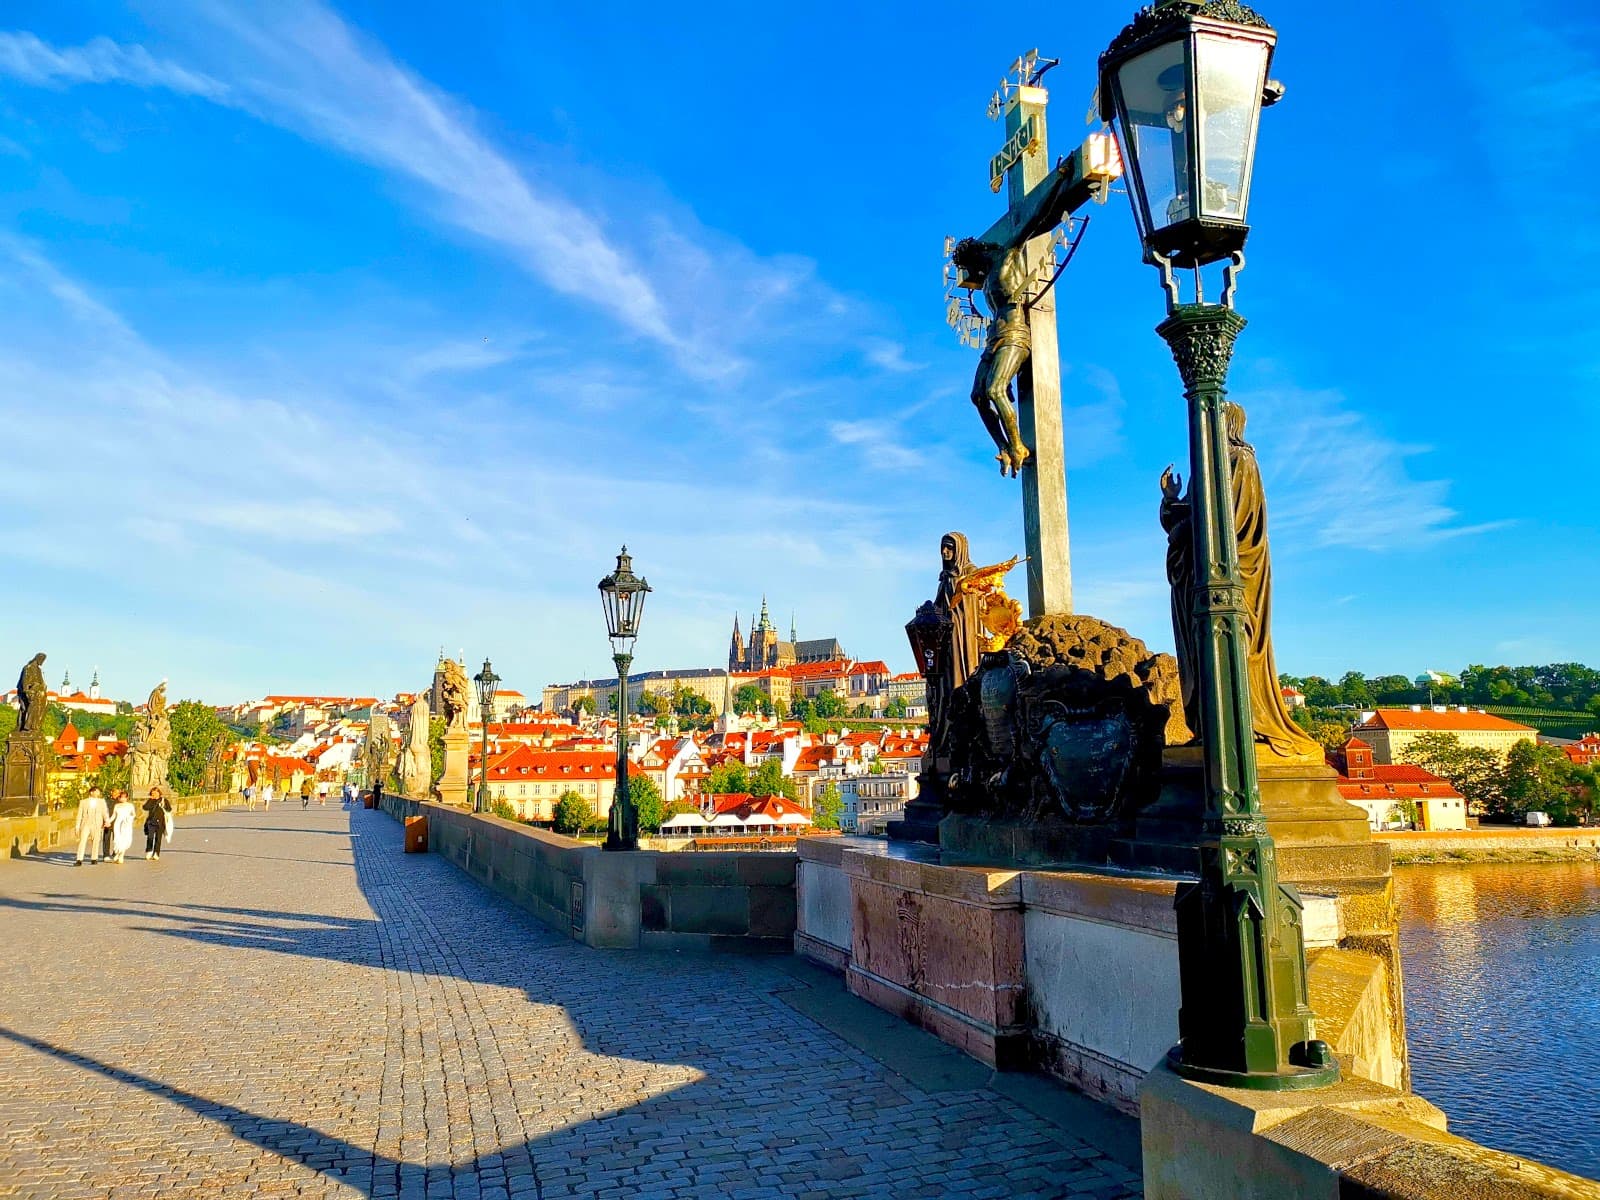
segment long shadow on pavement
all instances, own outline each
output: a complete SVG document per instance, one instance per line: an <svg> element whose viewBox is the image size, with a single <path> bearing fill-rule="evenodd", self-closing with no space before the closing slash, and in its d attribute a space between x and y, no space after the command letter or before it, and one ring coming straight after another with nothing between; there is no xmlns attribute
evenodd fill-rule
<svg viewBox="0 0 1600 1200"><path fill-rule="evenodd" d="M950 1056L944 1067L917 1075L922 1087L829 1032L821 1008L872 1010L837 989L836 1002L815 994L791 1008L781 993L818 986L779 963L727 956L595 951L559 936L435 856L400 856L400 828L382 814L352 811L357 880L377 920L212 905L78 902L72 893L47 893L47 903L0 897L0 906L87 911L160 921L138 928L213 945L308 956L522 991L530 1004L560 1007L582 1043L569 1053L557 1045L526 1054L503 1039L495 1045L544 1131L465 1161L414 1162L335 1138L299 1123L241 1109L22 1033L0 1029L13 1042L167 1099L227 1126L239 1137L373 1196L423 1196L440 1179L474 1176L485 1195L583 1195L620 1187L627 1195L940 1197L948 1195L1137 1197L1136 1135L1128 1121L1098 1109L1075 1133L1013 1086L1004 1099L967 1058L915 1030L891 1035L922 1039L917 1054ZM459 1030L485 1037L470 1015L454 1020ZM543 1115L562 1106L575 1093L570 1119ZM383 1112L377 1124L398 1123L399 1114ZM553 1078L529 1078L535 1063Z"/></svg>

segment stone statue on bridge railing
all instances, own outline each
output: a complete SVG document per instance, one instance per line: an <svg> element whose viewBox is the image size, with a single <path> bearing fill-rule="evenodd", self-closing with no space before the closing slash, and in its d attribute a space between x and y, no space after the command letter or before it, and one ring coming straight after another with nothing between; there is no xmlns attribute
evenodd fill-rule
<svg viewBox="0 0 1600 1200"><path fill-rule="evenodd" d="M369 788L380 783L387 785L389 771L392 761L392 747L390 739L390 721L386 714L374 712L371 717L363 750L363 760L365 768L365 782Z"/></svg>
<svg viewBox="0 0 1600 1200"><path fill-rule="evenodd" d="M471 692L464 666L459 662L447 658L442 661L440 668L442 672L440 687L448 733L463 733L467 731Z"/></svg>
<svg viewBox="0 0 1600 1200"><path fill-rule="evenodd" d="M168 773L171 750L171 729L166 700L166 681L162 680L152 691L130 739L130 795L143 799L152 787L161 787L164 791L169 787Z"/></svg>
<svg viewBox="0 0 1600 1200"><path fill-rule="evenodd" d="M955 692L951 710L952 774L949 787L948 811L978 818L1078 825L1124 825L1159 794L1163 749L1189 740L1174 657L1153 652L1128 632L1086 615L1053 615L1028 620L1003 650L984 653L973 676Z"/></svg>
<svg viewBox="0 0 1600 1200"><path fill-rule="evenodd" d="M42 730L48 702L48 689L42 673L42 665L46 658L43 652L37 654L22 668L16 688L19 707L19 714L16 730L23 733L38 733Z"/></svg>
<svg viewBox="0 0 1600 1200"><path fill-rule="evenodd" d="M430 794L432 782L432 760L429 742L431 715L426 693L419 693L411 705L406 743L400 760L399 773L402 793L408 797L425 798Z"/></svg>
<svg viewBox="0 0 1600 1200"><path fill-rule="evenodd" d="M39 810L44 804L48 769L48 739L42 729L48 706L48 689L41 670L46 654L38 653L22 668L17 685L18 721L16 729L9 737L0 766L0 812L30 814Z"/></svg>

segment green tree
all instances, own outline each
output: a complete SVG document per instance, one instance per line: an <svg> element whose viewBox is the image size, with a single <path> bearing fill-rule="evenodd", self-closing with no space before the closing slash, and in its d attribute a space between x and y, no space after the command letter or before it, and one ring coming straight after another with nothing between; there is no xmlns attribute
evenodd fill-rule
<svg viewBox="0 0 1600 1200"><path fill-rule="evenodd" d="M752 684L744 684L738 688L733 697L733 708L736 714L744 715L760 711L767 702L764 692L758 687Z"/></svg>
<svg viewBox="0 0 1600 1200"><path fill-rule="evenodd" d="M3 740L16 730L18 719L18 711L6 704L0 704L0 747L4 744Z"/></svg>
<svg viewBox="0 0 1600 1200"><path fill-rule="evenodd" d="M492 801L490 809L491 814L504 820L519 820L519 814L512 804L502 797L497 797Z"/></svg>
<svg viewBox="0 0 1600 1200"><path fill-rule="evenodd" d="M559 796L553 811L553 827L555 832L569 836L577 836L594 828L599 822L592 805L576 791L568 790Z"/></svg>
<svg viewBox="0 0 1600 1200"><path fill-rule="evenodd" d="M788 719L790 712L790 707L787 702L780 698L763 704L763 715L774 716L780 720Z"/></svg>
<svg viewBox="0 0 1600 1200"><path fill-rule="evenodd" d="M748 787L738 790L747 791L755 795L780 795L795 801L799 797L793 780L784 776L781 761L777 759L769 759L761 764L749 778Z"/></svg>
<svg viewBox="0 0 1600 1200"><path fill-rule="evenodd" d="M124 754L106 757L102 762L94 777L95 785L100 787L104 795L108 797L116 790L129 788L131 781L131 764L129 756Z"/></svg>
<svg viewBox="0 0 1600 1200"><path fill-rule="evenodd" d="M1419 818L1419 811L1417 803L1414 799L1407 797L1399 797L1392 804L1392 817L1397 817L1409 829L1417 829Z"/></svg>
<svg viewBox="0 0 1600 1200"><path fill-rule="evenodd" d="M1505 777L1502 763L1494 753L1481 747L1464 746L1453 733L1429 733L1412 740L1405 751L1407 760L1449 781L1466 798L1469 814L1503 816Z"/></svg>
<svg viewBox="0 0 1600 1200"><path fill-rule="evenodd" d="M886 773L886 769L885 764L875 757L870 763L868 767L868 773L871 775L882 775Z"/></svg>
<svg viewBox="0 0 1600 1200"><path fill-rule="evenodd" d="M637 815L640 830L649 833L658 832L662 821L666 819L666 804L658 787L650 777L642 773L630 773L628 780L628 794Z"/></svg>
<svg viewBox="0 0 1600 1200"><path fill-rule="evenodd" d="M639 695L637 708L638 714L646 716L656 716L663 715L671 711L671 702L669 698L653 691L645 690Z"/></svg>
<svg viewBox="0 0 1600 1200"><path fill-rule="evenodd" d="M598 709L593 696L585 695L578 698L572 703L572 711L576 714L581 715L585 714L594 715Z"/></svg>
<svg viewBox="0 0 1600 1200"><path fill-rule="evenodd" d="M1513 821L1521 821L1530 810L1547 812L1556 824L1576 824L1576 814L1572 811L1574 798L1569 789L1573 783L1571 763L1559 748L1523 741L1515 743L1508 753L1504 771L1503 814Z"/></svg>
<svg viewBox="0 0 1600 1200"><path fill-rule="evenodd" d="M435 715L430 717L428 740L430 763L431 784L435 784L444 777L445 749L444 739L447 728L446 717Z"/></svg>
<svg viewBox="0 0 1600 1200"><path fill-rule="evenodd" d="M205 791L207 771L214 744L229 745L236 739L236 735L209 705L190 700L178 702L170 711L171 743L168 778L177 795L194 795Z"/></svg>
<svg viewBox="0 0 1600 1200"><path fill-rule="evenodd" d="M830 689L822 689L815 698L813 705L813 711L816 716L824 718L835 718L845 715L845 702Z"/></svg>
<svg viewBox="0 0 1600 1200"><path fill-rule="evenodd" d="M838 829L840 817L844 807L841 794L835 783L829 781L819 795L813 807L812 818L813 828L827 830Z"/></svg>
<svg viewBox="0 0 1600 1200"><path fill-rule="evenodd" d="M702 793L707 794L729 794L746 793L751 791L749 774L744 764L736 760L729 760L712 767L702 786Z"/></svg>
<svg viewBox="0 0 1600 1200"><path fill-rule="evenodd" d="M1350 671L1341 677L1339 685L1340 703L1352 705L1358 708L1371 708L1371 695L1365 678L1360 672Z"/></svg>
<svg viewBox="0 0 1600 1200"><path fill-rule="evenodd" d="M905 699L899 695L889 699L883 714L889 719L901 719L905 718L909 707Z"/></svg>

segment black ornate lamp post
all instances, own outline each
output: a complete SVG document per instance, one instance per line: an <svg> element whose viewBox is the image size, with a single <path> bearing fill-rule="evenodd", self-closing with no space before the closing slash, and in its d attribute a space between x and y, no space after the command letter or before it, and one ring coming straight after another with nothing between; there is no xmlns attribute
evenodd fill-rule
<svg viewBox="0 0 1600 1200"><path fill-rule="evenodd" d="M602 579L599 585L618 676L618 740L615 790L608 823L608 833L604 848L608 850L636 850L638 846L638 819L628 791L627 731L628 721L628 687L633 648L638 632L645 596L651 589L646 580L633 574L630 557L624 545L618 556L615 571Z"/></svg>
<svg viewBox="0 0 1600 1200"><path fill-rule="evenodd" d="M1339 1070L1327 1044L1317 1039L1307 989L1301 901L1295 889L1278 881L1274 847L1261 810L1247 667L1248 617L1233 520L1232 483L1224 412L1225 378L1235 342L1246 321L1233 310L1233 293L1248 231L1246 215L1260 109L1283 94L1267 74L1277 34L1263 18L1236 0L1161 0L1141 11L1099 59L1102 116L1114 122L1146 259L1161 269L1169 313L1157 330L1170 347L1183 380L1188 406L1195 592L1192 607L1198 663L1206 803L1198 882L1181 887L1177 899L1181 985L1180 1042L1169 1054L1170 1065L1183 1076L1223 1085L1270 1089L1314 1087L1336 1082ZM1220 303L1204 303L1199 268L1226 261ZM1174 268L1194 269L1196 302L1180 303Z"/></svg>
<svg viewBox="0 0 1600 1200"><path fill-rule="evenodd" d="M490 660L486 657L481 671L473 678L480 704L480 713L482 728L482 748L480 768L480 780L476 795L474 810L478 812L487 811L491 806L487 777L488 761L488 729L497 684L502 680L492 670Z"/></svg>

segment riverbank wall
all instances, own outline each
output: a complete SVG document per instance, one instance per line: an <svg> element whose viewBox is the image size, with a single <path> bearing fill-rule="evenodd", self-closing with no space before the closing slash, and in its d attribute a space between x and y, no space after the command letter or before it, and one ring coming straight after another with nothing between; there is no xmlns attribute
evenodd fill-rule
<svg viewBox="0 0 1600 1200"><path fill-rule="evenodd" d="M1464 831L1438 832L1376 832L1373 839L1389 845L1395 865L1464 862L1502 862L1581 861L1600 860L1600 828L1538 828L1522 829L1506 826Z"/></svg>

